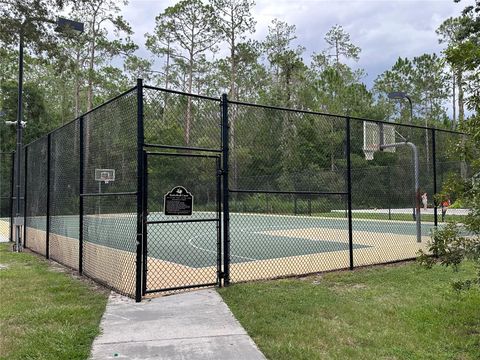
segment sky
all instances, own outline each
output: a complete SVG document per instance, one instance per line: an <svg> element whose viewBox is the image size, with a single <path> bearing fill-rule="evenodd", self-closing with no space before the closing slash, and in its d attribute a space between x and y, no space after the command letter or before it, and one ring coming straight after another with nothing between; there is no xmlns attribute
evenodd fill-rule
<svg viewBox="0 0 480 360"><path fill-rule="evenodd" d="M271 22L275 18L296 26L297 44L306 47L304 58L309 63L311 54L320 52L327 47L323 37L333 25L341 25L350 35L352 43L362 49L359 61L347 63L355 69L360 68L365 70L366 75L363 80L370 88L375 78L386 70L390 69L399 57L411 58L427 53L440 53L443 47L439 42L435 31L442 22L449 17L459 16L465 6L475 2L471 0L464 0L457 4L450 0L281 0L257 0L252 12L257 22L252 39L264 40ZM124 8L123 15L135 31L134 39L141 47L137 55L150 58L151 54L144 47L144 33L153 32L155 24L155 16L178 1L172 0L130 0L129 4Z"/></svg>

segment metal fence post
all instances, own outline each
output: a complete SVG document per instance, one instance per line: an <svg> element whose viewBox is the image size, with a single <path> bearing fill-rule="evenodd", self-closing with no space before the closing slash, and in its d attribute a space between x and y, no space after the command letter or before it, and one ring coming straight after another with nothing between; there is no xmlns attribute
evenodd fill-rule
<svg viewBox="0 0 480 360"><path fill-rule="evenodd" d="M147 285L147 271L148 253L147 243L148 239L147 226L146 219L147 221L147 216L148 186L148 158L147 153L143 150L143 161L142 165L143 169L142 202L142 219L145 219L142 222L142 229L143 233L142 242L142 250L143 248L142 256L142 260L144 265L142 269L142 295L146 295Z"/></svg>
<svg viewBox="0 0 480 360"><path fill-rule="evenodd" d="M433 174L433 193L437 195L437 179L436 158L436 132L434 128L431 129L432 135L432 152ZM435 227L438 226L438 205L436 200L434 198L434 223Z"/></svg>
<svg viewBox="0 0 480 360"><path fill-rule="evenodd" d="M217 231L217 257L216 261L217 265L217 286L222 287L222 252L222 243L221 245L222 231L221 217L222 207L222 183L221 158L217 157L215 160L216 164L216 172L217 170L216 179L216 191L217 189L216 198L217 206L216 208L218 220L216 223Z"/></svg>
<svg viewBox="0 0 480 360"><path fill-rule="evenodd" d="M10 242L14 242L13 235L13 234L14 210L13 206L14 202L14 192L15 186L14 188L15 178L15 152L11 152L11 162L12 160L11 169L11 179L10 200Z"/></svg>
<svg viewBox="0 0 480 360"><path fill-rule="evenodd" d="M50 226L50 180L51 158L51 134L48 134L47 139L47 186L46 213L46 246L45 251L46 251L45 255L48 260L49 258L49 248Z"/></svg>
<svg viewBox="0 0 480 360"><path fill-rule="evenodd" d="M353 258L353 242L352 219L352 190L351 167L351 130L350 119L348 116L346 119L346 151L347 173L347 199L348 221L348 225L349 247L349 267L352 271L354 267Z"/></svg>
<svg viewBox="0 0 480 360"><path fill-rule="evenodd" d="M144 175L143 162L144 127L143 126L143 79L137 79L137 221L136 266L136 285L135 298L136 302L140 302L142 299L142 269L143 245L143 186L144 181L143 180Z"/></svg>
<svg viewBox="0 0 480 360"><path fill-rule="evenodd" d="M387 198L388 204L388 220L392 220L391 213L391 207L392 209L391 202L391 196L388 200ZM391 181L391 177L389 169L387 167L387 177L388 181L387 188L389 188L389 190L392 186Z"/></svg>
<svg viewBox="0 0 480 360"><path fill-rule="evenodd" d="M230 249L229 226L229 178L228 180L229 166L228 162L229 158L229 133L228 110L228 102L227 95L223 93L221 102L222 110L222 147L223 167L222 171L223 175L223 215L224 255L224 285L227 286L230 282Z"/></svg>
<svg viewBox="0 0 480 360"><path fill-rule="evenodd" d="M83 231L84 209L84 200L82 195L84 191L84 141L85 143L84 134L84 118L82 115L79 119L79 260L78 269L80 274L83 274Z"/></svg>
<svg viewBox="0 0 480 360"><path fill-rule="evenodd" d="M24 217L23 219L24 221L23 226L24 224L23 231L23 248L25 248L27 244L26 239L26 231L27 211L27 173L28 153L28 146L24 147L24 209L23 213Z"/></svg>

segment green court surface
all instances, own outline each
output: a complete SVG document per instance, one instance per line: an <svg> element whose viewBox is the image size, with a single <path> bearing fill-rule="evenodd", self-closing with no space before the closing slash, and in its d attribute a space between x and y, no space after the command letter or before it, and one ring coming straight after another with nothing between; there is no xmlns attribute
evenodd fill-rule
<svg viewBox="0 0 480 360"><path fill-rule="evenodd" d="M230 254L232 263L238 263L348 250L348 223L346 218L326 218L310 216L300 216L230 213ZM147 251L149 257L194 268L215 266L217 262L217 231L221 231L216 221L207 222L157 223L147 225L148 242ZM100 216L88 215L84 217L84 240L101 245L134 253L136 236L136 214L109 214ZM354 219L352 227L355 233L363 236L354 236L353 249L372 247L370 241L369 245L362 243L362 239L366 240L369 234L385 234L385 241L389 241L389 234L407 235L412 237L416 234L415 221L398 221L364 220ZM51 232L63 236L78 239L78 216L57 216L51 218ZM208 212L197 212L190 216L165 216L159 213L149 214L148 221L207 219L214 219L216 214ZM45 217L35 217L28 220L28 226L45 231ZM422 235L427 237L433 227L433 223L423 223L422 228ZM321 238L314 237L312 233L317 234L320 228Z"/></svg>

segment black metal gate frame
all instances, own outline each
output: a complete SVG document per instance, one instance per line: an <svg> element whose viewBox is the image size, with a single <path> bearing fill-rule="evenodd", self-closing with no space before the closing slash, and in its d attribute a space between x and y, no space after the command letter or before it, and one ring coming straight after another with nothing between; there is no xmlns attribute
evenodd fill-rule
<svg viewBox="0 0 480 360"><path fill-rule="evenodd" d="M216 222L217 236L217 277L216 282L191 285L186 285L175 287L152 289L148 289L147 281L148 273L148 243L143 250L143 295L151 293L170 291L200 287L215 286L221 286L222 271L221 252L222 247L221 244L221 210L221 181L220 155L214 155L183 153L161 152L152 152L144 151L144 161L143 165L144 171L144 180L143 218L143 236L148 240L148 225L159 224L182 223ZM147 209L148 199L148 156L161 156L199 158L207 158L214 159L216 164L216 187L217 191L216 202L216 218L196 219L170 220L162 220L148 221L148 213ZM189 148L182 148L185 150L192 150ZM160 148L163 146L155 146Z"/></svg>
<svg viewBox="0 0 480 360"><path fill-rule="evenodd" d="M140 302L143 295L153 292L174 290L216 285L220 286L229 284L230 242L229 238L228 173L228 146L229 142L228 107L227 95L223 94L220 103L221 149L189 147L146 143L144 131L144 111L143 107L144 99L143 89L150 89L177 94L186 95L182 92L143 85L143 79L137 79L137 90L137 243L136 266L136 285L135 298L136 302ZM214 157L217 162L217 208L218 214L217 218L210 221L217 221L217 283L194 285L188 285L177 288L147 290L147 262L148 258L147 249L148 242L147 225L151 223L147 221L147 197L148 193L147 184L147 157L154 154L171 156ZM188 153L147 152L148 147L166 150L183 151ZM218 101L218 99L199 95L187 94L192 97ZM217 155L205 155L201 153L213 153ZM199 153L191 154L192 150ZM223 264L222 261L222 249L223 251Z"/></svg>

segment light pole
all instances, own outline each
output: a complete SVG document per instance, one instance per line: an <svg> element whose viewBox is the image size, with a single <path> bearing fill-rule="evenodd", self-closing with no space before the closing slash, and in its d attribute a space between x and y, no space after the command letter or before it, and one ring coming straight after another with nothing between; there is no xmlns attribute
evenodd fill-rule
<svg viewBox="0 0 480 360"><path fill-rule="evenodd" d="M390 99L402 99L406 98L409 102L410 108L410 123L413 124L413 107L411 99L405 92L392 92L387 94ZM430 171L429 166L429 145L428 124L428 119L429 118L425 117L425 134L426 158L427 172L429 172Z"/></svg>
<svg viewBox="0 0 480 360"><path fill-rule="evenodd" d="M388 98L390 99L401 100L406 98L408 100L410 107L410 122L412 125L413 121L413 105L411 99L407 93L398 91L400 92L392 92L388 93Z"/></svg>
<svg viewBox="0 0 480 360"><path fill-rule="evenodd" d="M21 187L20 179L21 175L21 167L22 139L22 131L25 126L25 122L23 120L23 71L24 39L24 28L26 23L35 21L54 22L47 19L42 19L27 18L23 22L20 28L19 41L19 61L18 65L19 69L18 80L18 101L16 127L16 154L15 158L16 162L16 171L15 192L16 200L15 225L16 232L15 241L15 250L19 253L22 249L22 245L20 236L22 221L20 211L21 201L20 197L21 193L20 189ZM59 17L56 22L56 31L64 31L69 29L79 33L83 32L84 27L83 23L78 22Z"/></svg>
<svg viewBox="0 0 480 360"><path fill-rule="evenodd" d="M15 156L16 164L15 168L16 170L15 192L16 196L16 206L15 227L16 231L15 238L15 249L17 252L21 251L21 243L20 235L21 227L20 208L21 204L20 197L21 192L20 191L21 183L20 185L21 168L20 170L21 163L20 156L21 158L22 138L23 105L22 101L23 87L23 42L24 34L23 23L20 30L19 49L19 59L18 90L17 118L16 123L16 152Z"/></svg>
<svg viewBox="0 0 480 360"><path fill-rule="evenodd" d="M397 92L391 92L387 95L389 99L398 100L400 100L407 99L409 103L410 109L410 123L413 124L413 104L411 99L409 95L405 92L399 91L395 91ZM416 209L418 210L417 212L419 213L420 204L419 199L420 193L419 195L419 191L416 187L415 199L412 216L415 221L417 218L416 213Z"/></svg>
<svg viewBox="0 0 480 360"><path fill-rule="evenodd" d="M401 99L405 98L409 101L410 107L410 120L412 124L413 122L413 109L412 102L409 96L404 92L392 92L387 95L391 99ZM429 160L429 144L428 123L428 119L429 118L425 117L425 145L426 163L427 173L431 172L430 171Z"/></svg>

